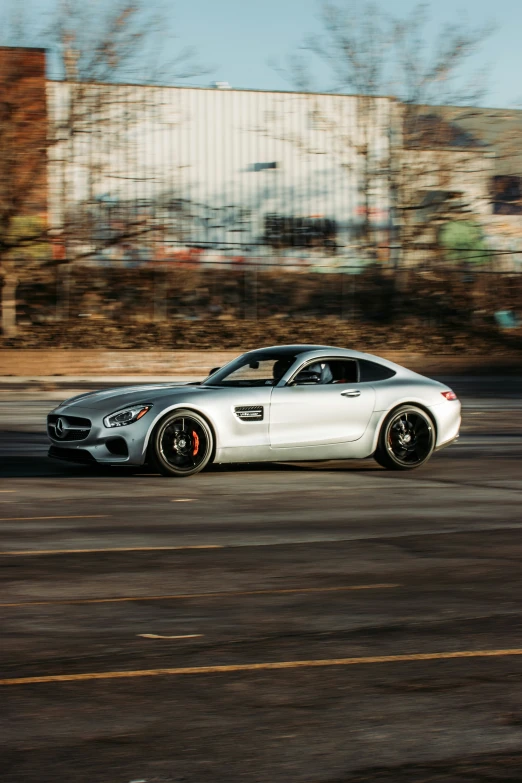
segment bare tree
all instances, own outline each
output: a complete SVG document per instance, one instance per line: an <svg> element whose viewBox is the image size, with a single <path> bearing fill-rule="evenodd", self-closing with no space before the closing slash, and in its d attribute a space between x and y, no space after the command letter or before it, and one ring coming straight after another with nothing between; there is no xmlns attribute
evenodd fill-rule
<svg viewBox="0 0 522 783"><path fill-rule="evenodd" d="M7 338L16 334L16 292L20 275L26 265L42 259L45 255L46 228L45 223L46 185L46 115L45 92L42 88L44 52L36 50L4 50L0 51L0 188L0 272L2 279L2 332Z"/></svg>
<svg viewBox="0 0 522 783"><path fill-rule="evenodd" d="M463 79L463 65L480 47L491 28L472 28L464 22L445 25L433 45L427 41L425 32L429 6L423 3L402 19L392 18L376 3L347 0L343 3L323 2L321 10L322 33L306 38L303 48L309 57L317 56L325 63L333 77L332 92L353 93L357 98L356 133L348 137L340 127L338 131L355 148L358 169L357 174L363 207L359 235L364 252L370 257L375 256L377 240L371 217L372 193L387 181L390 207L389 242L397 247L395 262L411 260L419 243L432 241L437 226L450 215L475 213L488 196L487 180L490 166L486 150L471 134L460 131L454 111L450 122L435 107L453 103L466 108L475 105L483 95L484 78ZM290 62L290 72L301 87L311 69L301 54ZM378 96L392 96L396 102L392 115L382 112ZM378 154L371 143L387 134L389 143L386 155ZM383 120L390 123L388 128L381 127ZM461 110L469 115L470 108Z"/></svg>
<svg viewBox="0 0 522 783"><path fill-rule="evenodd" d="M391 178L397 197L398 219L398 238L403 260L415 263L428 256L423 246L436 244L440 226L453 221L475 221L489 212L489 181L492 173L490 151L480 138L464 129L461 123L478 112L476 108L484 98L487 82L485 70L473 71L468 79L463 76L464 66L478 51L492 30L492 26L473 28L464 21L443 25L431 48L426 39L425 30L429 15L429 6L424 3L416 7L408 18L392 21L393 45L396 79L394 91L400 101L402 139L392 162ZM456 107L449 113L446 106Z"/></svg>
<svg viewBox="0 0 522 783"><path fill-rule="evenodd" d="M88 211L74 208L78 175L83 177L84 201L94 204L97 185L109 176L132 178L135 161L130 150L129 141L132 125L154 109L143 92L129 86L129 82L161 83L168 77L174 81L202 72L188 48L169 60L162 39L164 27L144 0L115 0L94 6L75 0L63 0L51 26L43 35L51 53L51 67L59 78L56 82L46 82L45 50L6 48L0 50L0 271L3 278L2 295L2 331L5 337L16 336L16 290L20 280L31 275L31 269L44 260L64 267L77 258L98 252L101 246L109 246L150 231L142 216L128 210L120 219L115 230L98 235L95 244ZM67 272L62 277L62 315L67 316L67 289L69 276ZM47 214L48 192L51 196L51 212ZM115 158L119 169L115 175Z"/></svg>

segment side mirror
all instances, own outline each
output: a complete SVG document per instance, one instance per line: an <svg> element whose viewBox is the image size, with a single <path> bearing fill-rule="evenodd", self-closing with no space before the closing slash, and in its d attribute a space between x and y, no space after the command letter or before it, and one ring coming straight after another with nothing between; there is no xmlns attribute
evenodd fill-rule
<svg viewBox="0 0 522 783"><path fill-rule="evenodd" d="M311 371L303 370L297 375L291 385L315 385L321 382L321 377L319 373Z"/></svg>
<svg viewBox="0 0 522 783"><path fill-rule="evenodd" d="M216 367L212 369L211 370L209 374L210 375L211 375L215 373L222 368L218 367Z"/></svg>

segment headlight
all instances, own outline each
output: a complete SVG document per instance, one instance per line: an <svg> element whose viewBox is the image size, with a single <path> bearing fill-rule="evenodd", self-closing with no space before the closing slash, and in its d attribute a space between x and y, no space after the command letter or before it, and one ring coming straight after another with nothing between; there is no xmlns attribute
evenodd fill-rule
<svg viewBox="0 0 522 783"><path fill-rule="evenodd" d="M145 405L141 404L120 410L104 418L103 422L105 427L109 428L125 426L133 423L140 419L151 409L152 405Z"/></svg>

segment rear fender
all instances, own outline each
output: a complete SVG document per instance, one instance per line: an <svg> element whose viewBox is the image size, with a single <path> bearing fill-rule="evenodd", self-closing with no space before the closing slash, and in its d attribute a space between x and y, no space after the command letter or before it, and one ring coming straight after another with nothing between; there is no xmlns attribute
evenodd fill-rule
<svg viewBox="0 0 522 783"><path fill-rule="evenodd" d="M397 409L405 405L412 405L424 411L430 418L433 423L435 431L435 438L436 444L438 437L438 429L436 417L431 409L423 403L417 400L413 400L410 398L393 405L393 407L383 413L375 428L371 454L372 454L377 450L380 435L383 425L387 418Z"/></svg>

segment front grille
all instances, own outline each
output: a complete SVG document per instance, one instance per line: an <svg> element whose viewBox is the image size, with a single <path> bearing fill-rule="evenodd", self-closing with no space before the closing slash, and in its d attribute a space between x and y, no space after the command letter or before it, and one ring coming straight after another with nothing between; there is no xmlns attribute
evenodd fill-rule
<svg viewBox="0 0 522 783"><path fill-rule="evenodd" d="M73 416L60 416L52 414L48 416L47 423L48 434L52 439L62 441L80 441L86 439L90 433L91 425L91 421L85 418ZM61 427L57 424L61 419Z"/></svg>
<svg viewBox="0 0 522 783"><path fill-rule="evenodd" d="M88 435L90 431L89 429L83 430L67 430L65 437L61 440L68 441L77 441L85 439Z"/></svg>

